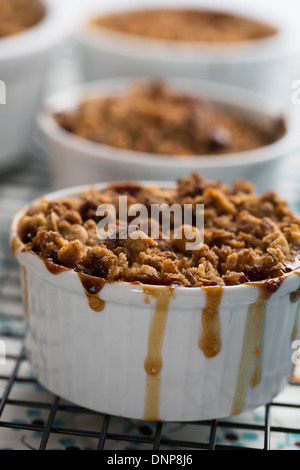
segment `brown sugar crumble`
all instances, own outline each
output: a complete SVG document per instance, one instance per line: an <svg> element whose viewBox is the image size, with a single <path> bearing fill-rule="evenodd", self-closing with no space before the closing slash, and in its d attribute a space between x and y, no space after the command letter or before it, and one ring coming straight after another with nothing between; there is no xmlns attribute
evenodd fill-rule
<svg viewBox="0 0 300 470"><path fill-rule="evenodd" d="M111 184L101 191L92 187L79 196L50 201L43 199L29 208L18 224L18 234L24 245L23 250L35 253L43 259L77 272L98 277L110 282L116 281L137 282L145 284L192 287L236 285L277 278L300 267L300 218L293 214L286 202L273 191L257 196L251 183L239 179L231 186L218 182L205 181L199 173L180 179L174 188L162 188L125 183ZM187 251L184 243L174 239L172 232L169 239L153 239L136 227L137 239L128 238L98 239L96 229L101 218L95 214L99 204L113 204L117 211L120 194L128 196L128 207L139 202L149 208L153 204L193 204L204 204L204 240L192 251Z"/></svg>
<svg viewBox="0 0 300 470"><path fill-rule="evenodd" d="M217 42L226 43L259 39L273 36L277 34L278 30L272 26L253 19L243 17L236 15L223 12L194 9L143 9L96 17L91 19L91 24L128 34L175 41L186 41L215 43Z"/></svg>
<svg viewBox="0 0 300 470"><path fill-rule="evenodd" d="M0 0L0 38L2 38L22 32L38 24L45 16L46 10L43 4L38 0Z"/></svg>
<svg viewBox="0 0 300 470"><path fill-rule="evenodd" d="M76 136L113 147L148 153L181 156L219 155L257 149L275 142L286 133L284 118L270 119L266 122L257 122L235 111L230 110L215 103L176 90L163 82L154 81L149 83L142 83L133 85L126 94L115 96L107 96L83 101L76 109L69 112L60 112L54 116L59 126Z"/></svg>

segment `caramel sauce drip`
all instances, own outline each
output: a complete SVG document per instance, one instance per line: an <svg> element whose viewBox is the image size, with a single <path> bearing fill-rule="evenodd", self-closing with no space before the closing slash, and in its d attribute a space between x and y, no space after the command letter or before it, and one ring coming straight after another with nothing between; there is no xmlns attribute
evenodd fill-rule
<svg viewBox="0 0 300 470"><path fill-rule="evenodd" d="M298 384L299 383L300 385L300 377L294 376L296 375L291 375L291 381Z"/></svg>
<svg viewBox="0 0 300 470"><path fill-rule="evenodd" d="M87 297L90 308L96 312L102 312L105 306L105 301L99 297L99 293L105 284L105 279L99 278L81 273L77 273L84 288L85 293ZM51 274L56 275L66 271L70 271L70 269L55 263L50 259L45 259L44 263L46 267Z"/></svg>
<svg viewBox="0 0 300 470"><path fill-rule="evenodd" d="M206 295L206 304L202 311L202 328L200 334L199 343L199 347L207 358L213 358L220 352L221 348L221 331L219 313L219 306L221 302L223 291L223 287L209 287L205 289Z"/></svg>
<svg viewBox="0 0 300 470"><path fill-rule="evenodd" d="M290 294L290 301L293 303L297 303L300 298L300 286L298 289Z"/></svg>
<svg viewBox="0 0 300 470"><path fill-rule="evenodd" d="M162 351L164 335L167 321L170 300L173 294L173 289L165 286L143 286L143 290L146 295L145 300L145 304L149 303L149 296L156 298L156 306L150 330L150 333L148 343L148 353L144 365L145 370L147 374L147 387L145 404L144 419L150 421L159 421L160 401L160 374L162 367Z"/></svg>
<svg viewBox="0 0 300 470"><path fill-rule="evenodd" d="M296 340L298 332L298 328L300 311L300 302L299 304L296 313L294 325L292 332L291 338L291 342L293 342ZM299 301L300 297L300 285L299 288L294 292L290 294L290 298L291 302L296 303ZM295 275L296 273L299 277L300 276L300 272L299 271L295 271ZM298 381L300 382L300 378Z"/></svg>
<svg viewBox="0 0 300 470"><path fill-rule="evenodd" d="M81 273L77 273L84 288L85 293L87 297L90 308L96 312L102 312L105 307L106 302L100 298L99 294L106 282L103 278L99 278Z"/></svg>
<svg viewBox="0 0 300 470"><path fill-rule="evenodd" d="M297 338L298 333L298 329L300 310L300 304L299 302L297 309L295 317L295 320L291 336L291 342L293 343ZM293 383L295 383L300 384L300 378L297 374L296 376L297 370L297 364L294 364L290 379ZM296 303L299 301L300 293L300 286L296 291L290 294L290 298L291 302ZM300 272L299 271L294 273L298 275L299 276L300 276Z"/></svg>
<svg viewBox="0 0 300 470"><path fill-rule="evenodd" d="M125 194L127 193L133 197L137 197L139 193L140 193L142 189L141 185L135 182L117 182L110 184L107 188L107 189L111 189L116 191L117 193L121 194Z"/></svg>
<svg viewBox="0 0 300 470"><path fill-rule="evenodd" d="M248 384L250 379L250 384L253 388L257 386L261 380L263 353L263 347L265 324L265 317L266 303L269 299L274 291L274 284L272 284L272 289L270 289L269 281L257 287L260 289L257 301L253 303L249 306L244 336L242 353L240 363L237 384L231 414L233 416L242 413L245 403ZM276 285L276 291L280 287L281 282Z"/></svg>
<svg viewBox="0 0 300 470"><path fill-rule="evenodd" d="M24 312L26 317L29 318L30 311L29 310L29 302L28 291L27 272L25 267L23 265L22 268L23 277L24 295Z"/></svg>
<svg viewBox="0 0 300 470"><path fill-rule="evenodd" d="M57 275L63 272L69 271L69 269L63 266L59 265L55 263L50 259L45 259L43 260L46 267L49 272L54 275Z"/></svg>
<svg viewBox="0 0 300 470"><path fill-rule="evenodd" d="M253 310L252 319L253 322L252 327L252 345L252 351L254 355L253 360L253 364L252 375L250 381L250 385L254 388L260 383L261 379L262 368L263 352L264 335L265 327L265 315L266 303L272 294L268 294L266 291L262 291L259 299L256 304L252 304L249 308L249 310Z"/></svg>
<svg viewBox="0 0 300 470"><path fill-rule="evenodd" d="M17 236L16 236L12 239L11 244L11 250L14 256L16 253L17 249L21 247L22 246L23 246L21 242Z"/></svg>
<svg viewBox="0 0 300 470"><path fill-rule="evenodd" d="M298 331L299 316L300 308L300 303L299 305L296 312L295 319L291 336L291 341L292 343L297 339Z"/></svg>
<svg viewBox="0 0 300 470"><path fill-rule="evenodd" d="M299 318L300 310L300 303L297 302L299 302L300 296L300 286L298 289L290 294L290 301L293 303L298 303L298 306L296 311L294 324L291 336L291 342L293 342L297 339L298 329Z"/></svg>

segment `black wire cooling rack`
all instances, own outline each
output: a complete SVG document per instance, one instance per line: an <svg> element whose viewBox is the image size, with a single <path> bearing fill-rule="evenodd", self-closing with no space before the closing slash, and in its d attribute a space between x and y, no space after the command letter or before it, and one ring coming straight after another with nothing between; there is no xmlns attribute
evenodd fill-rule
<svg viewBox="0 0 300 470"><path fill-rule="evenodd" d="M0 344L5 347L5 358L0 356L0 449L27 450L139 450L144 449L156 451L165 450L180 451L191 450L280 449L300 449L300 391L299 384L289 384L287 396L262 407L259 411L233 419L186 423L150 423L143 421L134 421L96 413L71 404L43 389L36 381L31 372L24 348L25 328L19 279L19 269L10 252L8 237L9 224L12 216L26 202L44 193L48 185L48 171L44 158L30 158L23 167L0 179Z"/></svg>

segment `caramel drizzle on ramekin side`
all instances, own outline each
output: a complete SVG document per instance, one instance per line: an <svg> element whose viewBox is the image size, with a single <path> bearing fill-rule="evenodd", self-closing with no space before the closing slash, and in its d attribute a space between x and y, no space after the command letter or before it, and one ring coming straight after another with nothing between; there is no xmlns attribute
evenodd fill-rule
<svg viewBox="0 0 300 470"><path fill-rule="evenodd" d="M253 309L253 313L251 314L253 323L252 326L253 337L252 340L252 354L254 355L252 358L252 374L250 380L250 385L253 389L260 383L261 379L262 370L263 350L265 327L265 319L266 303L269 298L272 295L262 290L259 298L257 302L249 307L249 310Z"/></svg>
<svg viewBox="0 0 300 470"><path fill-rule="evenodd" d="M290 294L290 301L293 303L298 303L298 307L296 311L294 324L291 337L291 342L293 342L296 340L298 332L298 328L300 311L300 287L299 285L298 289ZM295 275L296 273L299 277L300 276L300 272L299 271L295 271Z"/></svg>
<svg viewBox="0 0 300 470"><path fill-rule="evenodd" d="M23 265L22 267L23 279L24 297L24 312L26 317L29 318L30 313L29 306L28 284L27 277L27 271L25 267Z"/></svg>
<svg viewBox="0 0 300 470"><path fill-rule="evenodd" d="M156 306L151 325L148 343L148 352L144 363L144 367L147 374L145 408L144 419L150 421L159 421L160 403L160 391L161 379L160 375L162 367L162 350L165 330L167 322L170 301L172 296L174 295L172 287L162 286L148 286L143 286L143 291L145 295L145 303L149 305L149 296L156 298Z"/></svg>
<svg viewBox="0 0 300 470"><path fill-rule="evenodd" d="M84 287L84 291L88 300L90 308L96 312L101 312L104 310L106 303L103 299L100 298L99 294L106 282L103 278L99 278L81 273L78 273L82 286Z"/></svg>
<svg viewBox="0 0 300 470"><path fill-rule="evenodd" d="M300 301L299 303L300 295L300 286L298 289L290 294L290 301L293 303L298 303L298 305L296 311L294 323L292 332L291 337L291 342L293 342L296 340L298 332L298 328L300 309Z"/></svg>
<svg viewBox="0 0 300 470"><path fill-rule="evenodd" d="M291 336L291 341L292 343L297 339L298 331L299 318L300 310L300 301L299 303L296 311L295 318L293 328Z"/></svg>
<svg viewBox="0 0 300 470"><path fill-rule="evenodd" d="M300 311L300 285L299 288L295 291L290 294L290 300L293 304L298 302L297 311L296 309L295 319L291 336L291 340L292 344L297 338L298 332L299 319ZM291 376L290 378L292 382L296 383L300 383L300 377L296 376L297 364L294 364L292 368ZM294 272L299 276L300 276L300 272Z"/></svg>
<svg viewBox="0 0 300 470"><path fill-rule="evenodd" d="M242 353L240 361L237 383L231 412L231 416L237 415L243 412L246 400L247 390L249 382L251 387L256 387L260 383L262 372L263 350L265 323L265 315L267 302L278 289L283 281L284 277L281 279L266 281L260 284L252 283L249 285L256 285L259 290L259 294L257 300L249 306L248 311L244 335Z"/></svg>
<svg viewBox="0 0 300 470"><path fill-rule="evenodd" d="M56 275L60 274L64 272L69 271L69 269L65 267L55 263L51 260L52 259L47 258L43 260L43 261L47 269L51 274Z"/></svg>
<svg viewBox="0 0 300 470"><path fill-rule="evenodd" d="M199 347L207 358L212 358L216 356L220 352L221 348L221 330L219 312L219 307L221 302L223 291L223 287L205 287L206 297L206 304L202 311L202 327L200 332L199 343Z"/></svg>
<svg viewBox="0 0 300 470"><path fill-rule="evenodd" d="M101 312L105 307L105 301L100 298L99 294L104 286L106 281L102 278L100 278L81 273L78 273L79 278L84 289L85 294L88 300L90 308L96 312ZM66 271L70 271L70 269L55 263L50 259L45 259L44 263L49 272L54 275L57 275Z"/></svg>
<svg viewBox="0 0 300 470"><path fill-rule="evenodd" d="M11 241L11 251L14 256L15 256L18 249L19 248L23 246L23 245L20 240L18 236L14 236L12 240Z"/></svg>

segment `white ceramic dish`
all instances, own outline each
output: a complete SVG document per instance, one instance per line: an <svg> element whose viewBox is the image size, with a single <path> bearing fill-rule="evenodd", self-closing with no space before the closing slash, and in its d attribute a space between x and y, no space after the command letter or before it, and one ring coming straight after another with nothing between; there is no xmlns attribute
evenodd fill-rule
<svg viewBox="0 0 300 470"><path fill-rule="evenodd" d="M76 271L67 270L53 274L36 254L22 251L22 244L17 235L18 223L26 208L15 215L11 230L12 248L23 270L24 303L27 325L27 349L32 366L38 380L51 391L72 402L97 411L131 418L168 421L190 421L225 417L253 409L270 401L287 385L292 367L292 342L295 336L297 302L292 302L290 294L299 288L300 276L294 272L279 282L275 280L271 282L221 288L183 288L153 287L121 282L105 284L99 294L95 294L91 303ZM213 334L214 344L219 345L219 352L210 358L199 346L200 331L203 336ZM79 194L82 188L74 188L50 194L45 197L52 200ZM212 318L206 330L202 321L206 315ZM102 305L96 313L91 307L96 301ZM220 322L220 331L214 327ZM156 183L162 187L168 183ZM156 374L150 374L150 370L156 370ZM96 185L100 189L105 185Z"/></svg>
<svg viewBox="0 0 300 470"><path fill-rule="evenodd" d="M46 78L46 74L53 51L62 41L69 30L69 26L66 20L70 21L70 17L66 16L65 6L57 0L42 0L46 8L46 16L40 23L24 32L0 39L0 79L6 84L6 104L0 105L0 170L5 169L15 163L21 156L26 154L32 144L32 135L35 124L35 116L40 103Z"/></svg>
<svg viewBox="0 0 300 470"><path fill-rule="evenodd" d="M258 193L271 189L276 190L280 173L280 169L286 157L299 146L297 116L290 110L286 116L287 132L281 139L272 144L256 150L225 155L192 157L182 158L170 155L162 155L119 149L82 139L62 129L53 118L53 113L75 109L82 100L93 97L126 93L132 82L132 78L119 78L87 83L53 95L47 101L44 109L39 117L39 125L45 138L51 161L53 178L53 187L57 189L89 183L131 179L168 180L173 181L191 172L201 172L206 179L221 180L230 184L237 178L244 178L254 182ZM257 121L278 117L282 110L276 103L252 92L221 84L204 82L198 80L177 78L167 78L168 82L176 89L209 99L242 113Z"/></svg>
<svg viewBox="0 0 300 470"><path fill-rule="evenodd" d="M83 71L87 80L96 80L102 78L133 75L160 76L183 76L223 82L246 88L281 99L289 99L291 78L296 51L295 29L276 6L267 8L261 3L257 4L229 0L225 2L214 0L191 1L187 2L177 1L173 4L167 0L144 0L142 6L140 0L127 0L122 2L112 2L106 3L92 2L92 6L81 18L75 36L82 63ZM117 12L145 8L188 8L189 6L238 14L271 24L278 29L278 34L272 37L259 40L235 42L231 44L217 43L213 44L172 41L141 37L114 31L99 27L91 27L89 23L90 17Z"/></svg>

